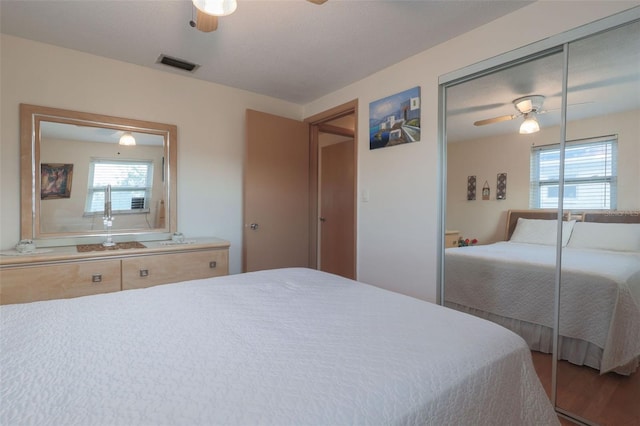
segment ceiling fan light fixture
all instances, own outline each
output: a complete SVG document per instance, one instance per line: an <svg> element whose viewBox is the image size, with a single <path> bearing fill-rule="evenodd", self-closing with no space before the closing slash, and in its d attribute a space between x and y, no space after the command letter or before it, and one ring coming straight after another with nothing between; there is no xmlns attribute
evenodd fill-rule
<svg viewBox="0 0 640 426"><path fill-rule="evenodd" d="M199 10L208 15L217 16L226 16L232 14L237 8L237 0L192 0L195 7Z"/></svg>
<svg viewBox="0 0 640 426"><path fill-rule="evenodd" d="M119 142L120 145L129 146L134 146L136 145L136 141L134 137L131 132L126 132L120 137Z"/></svg>
<svg viewBox="0 0 640 426"><path fill-rule="evenodd" d="M534 114L526 113L524 115L525 119L521 125L519 131L520 134L529 134L538 132L540 129L539 124Z"/></svg>

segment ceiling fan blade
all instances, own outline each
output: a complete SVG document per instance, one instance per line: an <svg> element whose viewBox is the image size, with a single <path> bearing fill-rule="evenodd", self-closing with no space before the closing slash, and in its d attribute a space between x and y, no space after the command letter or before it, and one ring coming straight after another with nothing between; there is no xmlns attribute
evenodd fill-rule
<svg viewBox="0 0 640 426"><path fill-rule="evenodd" d="M308 1L315 4L320 5L326 2L328 0L306 0Z"/></svg>
<svg viewBox="0 0 640 426"><path fill-rule="evenodd" d="M211 32L216 30L218 26L218 16L209 15L203 12L196 8L197 15L196 16L196 28L201 31L206 32Z"/></svg>
<svg viewBox="0 0 640 426"><path fill-rule="evenodd" d="M494 123L511 120L516 118L519 116L517 115L503 115L505 116L501 116L483 120L481 120L474 122L475 127L476 126L481 126Z"/></svg>

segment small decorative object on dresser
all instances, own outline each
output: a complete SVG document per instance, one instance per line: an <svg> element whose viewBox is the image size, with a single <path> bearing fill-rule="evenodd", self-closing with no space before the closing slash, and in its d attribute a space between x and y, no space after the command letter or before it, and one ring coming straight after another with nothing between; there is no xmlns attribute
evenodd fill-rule
<svg viewBox="0 0 640 426"><path fill-rule="evenodd" d="M463 247L476 245L478 242L478 240L474 238L472 239L468 239L470 238L465 239L461 237L460 236L457 242L457 247Z"/></svg>

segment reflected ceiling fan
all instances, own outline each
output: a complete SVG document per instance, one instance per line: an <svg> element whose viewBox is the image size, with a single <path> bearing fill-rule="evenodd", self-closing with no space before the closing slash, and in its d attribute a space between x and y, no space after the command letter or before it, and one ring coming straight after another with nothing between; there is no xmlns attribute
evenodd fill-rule
<svg viewBox="0 0 640 426"><path fill-rule="evenodd" d="M237 9L237 0L192 0L194 6L196 11L196 17L189 22L190 26L204 32L211 32L216 30L218 26L218 17L230 15ZM307 0L308 2L319 5L324 3L328 0Z"/></svg>
<svg viewBox="0 0 640 426"><path fill-rule="evenodd" d="M512 102L517 112L516 114L499 116L474 122L474 126L481 126L515 119L522 116L524 120L520 127L519 133L526 134L538 132L540 129L536 116L545 112L542 108L545 97L541 95L529 95L515 99Z"/></svg>

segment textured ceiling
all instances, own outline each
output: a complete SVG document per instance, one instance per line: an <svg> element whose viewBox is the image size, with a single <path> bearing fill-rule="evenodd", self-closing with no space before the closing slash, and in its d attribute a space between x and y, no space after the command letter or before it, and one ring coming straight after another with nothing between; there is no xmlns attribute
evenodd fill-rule
<svg viewBox="0 0 640 426"><path fill-rule="evenodd" d="M238 10L232 15L220 18L218 30L211 33L199 32L188 24L195 13L190 0L65 1L59 0L1 0L0 5L0 30L4 33L166 71L173 72L302 104L307 103L361 79L395 63L527 5L530 1L473 0L437 1L388 1L331 0L319 6L303 0L271 1L239 0ZM197 63L201 66L192 75L156 63L160 53Z"/></svg>

